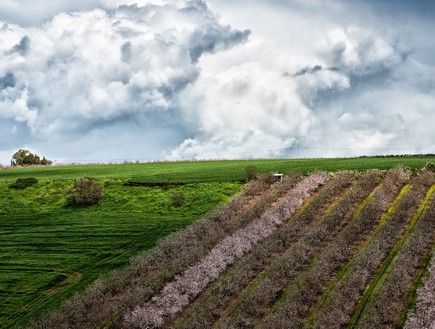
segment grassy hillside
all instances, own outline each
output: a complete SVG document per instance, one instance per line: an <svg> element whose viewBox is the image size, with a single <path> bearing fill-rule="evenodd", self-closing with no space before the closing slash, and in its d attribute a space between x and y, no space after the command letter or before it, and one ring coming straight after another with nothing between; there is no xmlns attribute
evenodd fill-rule
<svg viewBox="0 0 435 329"><path fill-rule="evenodd" d="M290 175L282 182L273 184L265 179L253 182L246 187L239 196L212 215L167 238L152 250L139 256L126 268L110 275L66 303L59 311L44 318L43 322L37 323L32 328L122 328L330 328L334 327L365 328L389 328L402 326L415 304L415 293L428 266L435 240L435 182L434 173L429 171L413 172L398 167L386 173L375 170L360 173L343 171L335 174L316 173L306 177Z"/></svg>
<svg viewBox="0 0 435 329"><path fill-rule="evenodd" d="M10 189L7 181L0 181L0 285L0 328L13 328L26 322L28 318L57 305L62 300L89 284L104 273L127 264L130 258L139 252L153 247L159 239L187 225L200 218L240 190L241 183L197 183L171 187L131 187L123 186L123 179L106 179L100 182L106 185L106 196L101 204L85 208L77 208L66 206L66 193L72 185L72 180L46 180L42 179L35 185L23 190ZM183 193L184 199L180 206L174 206L172 198L175 193Z"/></svg>

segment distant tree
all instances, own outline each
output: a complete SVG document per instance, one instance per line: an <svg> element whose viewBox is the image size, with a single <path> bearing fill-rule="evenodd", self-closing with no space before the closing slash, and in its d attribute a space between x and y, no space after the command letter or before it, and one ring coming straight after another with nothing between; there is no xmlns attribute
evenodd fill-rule
<svg viewBox="0 0 435 329"><path fill-rule="evenodd" d="M52 161L45 159L47 158L43 157L42 161L39 156L36 154L31 153L29 150L23 149L21 149L15 153L12 157L11 165L14 166L21 165L19 166L40 165L51 165Z"/></svg>
<svg viewBox="0 0 435 329"><path fill-rule="evenodd" d="M53 162L49 160L44 157L43 158L41 161L41 165L51 165L52 163Z"/></svg>
<svg viewBox="0 0 435 329"><path fill-rule="evenodd" d="M257 170L256 166L251 165L246 167L245 168L245 172L247 181L250 181L256 178L257 174Z"/></svg>
<svg viewBox="0 0 435 329"><path fill-rule="evenodd" d="M84 206L96 204L100 202L103 198L105 193L104 187L97 182L95 178L89 177L85 177L75 182L67 197L68 203L71 205Z"/></svg>

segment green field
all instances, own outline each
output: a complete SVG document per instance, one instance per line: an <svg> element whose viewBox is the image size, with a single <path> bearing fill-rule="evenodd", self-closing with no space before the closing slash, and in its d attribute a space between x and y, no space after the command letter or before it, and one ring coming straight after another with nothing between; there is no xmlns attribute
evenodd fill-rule
<svg viewBox="0 0 435 329"><path fill-rule="evenodd" d="M421 168L429 161L435 162L435 155L427 156L405 156L383 157L349 158L298 159L258 160L205 161L189 162L163 162L135 164L86 165L43 167L37 168L23 168L0 170L0 179L10 180L22 177L35 177L39 179L73 179L78 177L89 176L97 178L111 178L128 177L135 181L154 182L184 182L237 181L245 179L244 167L251 165L256 166L259 173L276 172L288 173L294 171L299 171L303 174L319 169L328 171L349 170L364 170L373 168L382 169L389 169L399 165L403 165L413 168Z"/></svg>
<svg viewBox="0 0 435 329"><path fill-rule="evenodd" d="M391 157L335 159L258 160L194 162L169 162L138 164L61 166L29 168L0 169L0 328L16 328L26 323L28 319L57 306L64 299L83 288L102 274L126 264L131 257L142 251L153 247L160 238L197 220L239 191L245 178L244 167L251 165L256 166L259 173L276 172L288 173L296 170L304 174L318 169L333 171L348 169L363 170L371 168L388 169L398 165L421 169L428 161L435 162L435 156ZM66 194L75 179L90 176L97 178L106 187L106 196L100 205L83 208L66 207ZM18 178L34 177L39 180L37 184L24 190L11 189L7 187ZM187 184L180 186L148 187L132 187L123 185L128 182L182 182ZM184 194L184 202L178 207L173 204L172 197L176 192Z"/></svg>
<svg viewBox="0 0 435 329"><path fill-rule="evenodd" d="M0 181L0 276L0 328L13 328L25 323L28 319L55 306L74 292L81 289L104 273L127 264L129 259L139 252L153 247L158 240L172 232L189 224L201 217L241 189L241 183L195 183L173 187L128 187L123 185L121 179L105 179L106 196L102 204L85 208L66 207L65 194L72 184L71 180L56 180L40 179L37 184L24 190L16 190L8 188L10 182ZM185 197L181 206L175 207L172 202L172 195L176 192L182 192Z"/></svg>

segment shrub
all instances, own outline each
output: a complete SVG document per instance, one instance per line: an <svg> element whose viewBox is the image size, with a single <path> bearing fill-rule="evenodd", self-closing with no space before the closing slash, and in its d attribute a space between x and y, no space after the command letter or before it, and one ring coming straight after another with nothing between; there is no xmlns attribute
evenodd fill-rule
<svg viewBox="0 0 435 329"><path fill-rule="evenodd" d="M37 179L32 177L33 178L19 178L13 183L9 185L9 188L20 189L24 189L33 185L35 185L38 181Z"/></svg>
<svg viewBox="0 0 435 329"><path fill-rule="evenodd" d="M256 178L257 174L257 170L256 166L251 166L253 165L245 167L245 172L247 181L250 181Z"/></svg>
<svg viewBox="0 0 435 329"><path fill-rule="evenodd" d="M426 169L426 170L431 172L435 172L435 164L433 162L429 161L428 161L425 166L424 169Z"/></svg>
<svg viewBox="0 0 435 329"><path fill-rule="evenodd" d="M67 198L69 204L72 205L85 206L99 203L103 199L105 192L104 187L99 184L94 178L90 177L85 177L75 182L74 185L70 191Z"/></svg>
<svg viewBox="0 0 435 329"><path fill-rule="evenodd" d="M181 206L185 199L185 194L182 192L178 191L178 192L173 193L172 198L172 202L173 206L177 207Z"/></svg>

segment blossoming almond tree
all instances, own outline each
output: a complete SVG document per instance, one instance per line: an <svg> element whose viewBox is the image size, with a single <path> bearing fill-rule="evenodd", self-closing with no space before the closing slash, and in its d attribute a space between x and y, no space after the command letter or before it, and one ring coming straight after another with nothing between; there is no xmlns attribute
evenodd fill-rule
<svg viewBox="0 0 435 329"><path fill-rule="evenodd" d="M429 268L428 275L423 287L418 291L417 307L415 314L409 317L404 327L406 329L435 329L435 247L432 251L433 256L432 257L431 264Z"/></svg>
<svg viewBox="0 0 435 329"><path fill-rule="evenodd" d="M245 254L255 245L263 240L275 231L277 227L286 221L304 201L304 199L316 191L329 178L328 174L319 172L311 175L299 183L292 189L269 210L258 219L253 221L226 238L218 244L201 260L165 286L159 295L155 296L151 301L137 307L131 312L125 315L125 323L131 327L161 327L167 319L179 312L188 305L191 300L198 295L230 265Z"/></svg>

